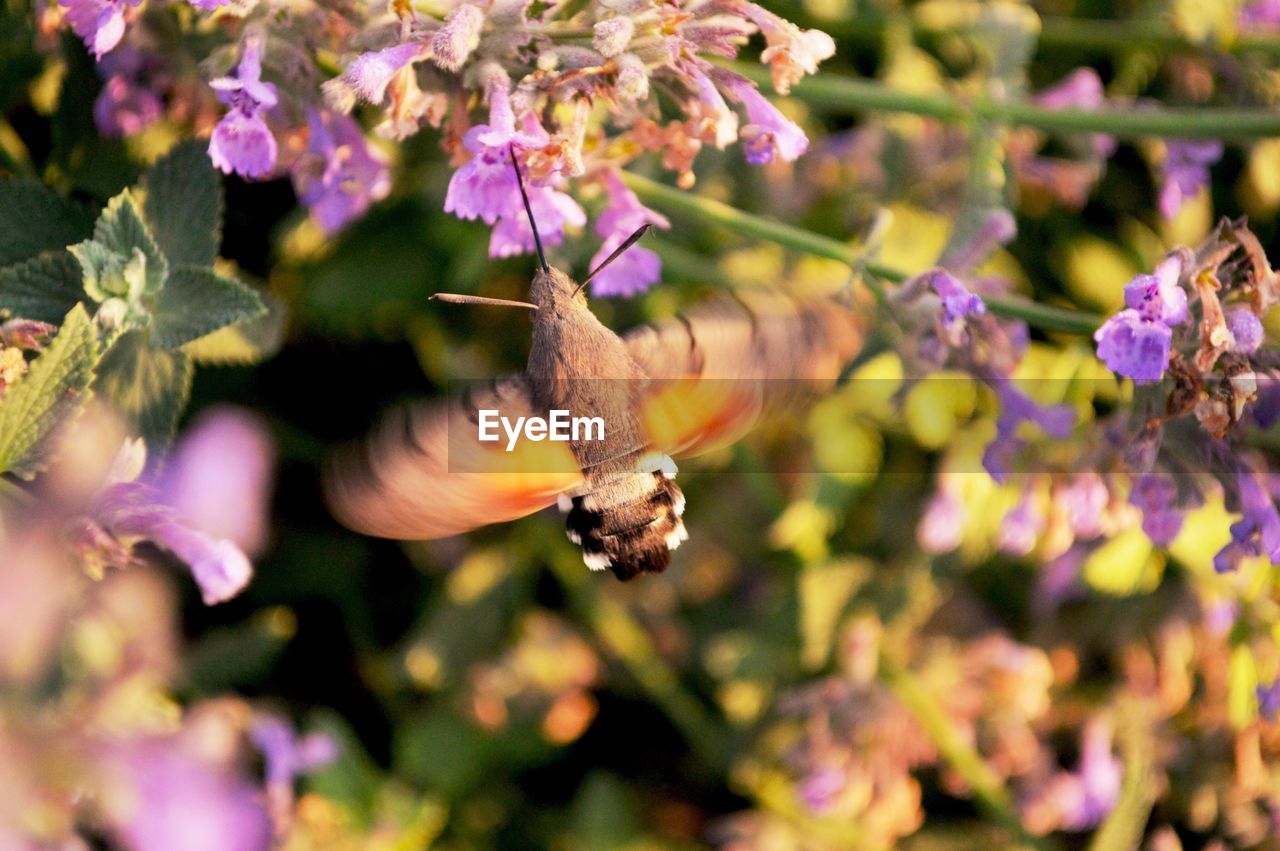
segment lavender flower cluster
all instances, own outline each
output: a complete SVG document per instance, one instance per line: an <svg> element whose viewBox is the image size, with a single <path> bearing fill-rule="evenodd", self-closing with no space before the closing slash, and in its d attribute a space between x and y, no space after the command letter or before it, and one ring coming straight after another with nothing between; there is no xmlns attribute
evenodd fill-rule
<svg viewBox="0 0 1280 851"><path fill-rule="evenodd" d="M294 779L335 759L335 742L319 732L299 737L285 718L232 697L205 700L181 709L167 692L179 669L179 633L173 595L156 570L152 544L188 564L207 604L219 603L241 591L252 570L243 547L254 552L263 545L271 446L256 418L225 408L205 414L176 449L162 475L145 471L140 442L128 440L113 454L123 435L117 421L100 411L83 419L65 439L60 462L47 474L38 500L6 505L0 576L0 753L5 769L0 788L0 846L7 848L88 848L87 842L105 839L130 849L265 851L286 830L293 813ZM255 780L251 765L261 759L264 781Z"/></svg>
<svg viewBox="0 0 1280 851"><path fill-rule="evenodd" d="M560 243L565 228L585 226L588 214L567 189L604 188L605 205L594 226L602 242L596 261L608 255L639 223L668 228L665 218L643 207L617 176L622 166L646 151L657 152L684 188L692 185L694 160L704 146L723 148L738 140L747 162L758 165L794 161L808 149L808 137L748 80L711 61L733 57L757 33L765 39L761 60L771 68L774 89L781 95L835 52L834 41L817 30L803 30L748 0L704 0L676 5L643 0L541 5L522 0L456 4L441 21L402 3L364 9L289 9L287 26L276 26L277 10L270 2L246 9L225 0L193 0L196 28L215 21L234 39L202 64L228 70L207 80L207 89L177 77L178 60L154 51L152 25L131 0L65 0L65 20L95 55L106 83L94 113L104 134L135 135L163 118L193 119L198 133L213 115L209 92L223 108L210 132L209 155L219 170L259 180L287 172L316 222L329 234L341 230L390 192L389 159L350 116L357 104L368 104L383 116L375 134L400 141L428 126L440 130L441 143L457 167L449 186L444 210L493 227L489 254L497 258L533 251L532 233L523 217L509 159L513 154L530 183L530 200L547 244ZM661 262L647 249L636 249L592 283L598 295L632 295L657 282ZM342 72L332 79L322 57L344 55ZM675 108L659 107L659 93Z"/></svg>

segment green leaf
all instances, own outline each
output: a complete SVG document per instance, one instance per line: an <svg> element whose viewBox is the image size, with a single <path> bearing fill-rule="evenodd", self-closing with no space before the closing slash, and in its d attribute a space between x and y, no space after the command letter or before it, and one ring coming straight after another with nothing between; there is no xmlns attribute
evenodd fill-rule
<svg viewBox="0 0 1280 851"><path fill-rule="evenodd" d="M0 403L0 471L29 479L45 467L49 459L49 443L58 426L80 411L91 396L88 390L98 358L97 334L83 306L77 304L66 316L57 335L47 348L31 365L26 375L8 389Z"/></svg>
<svg viewBox="0 0 1280 851"><path fill-rule="evenodd" d="M169 269L168 263L143 219L131 191L126 190L111 199L94 226L93 240L128 261L134 259L134 250L139 249L146 260L144 293L151 294L159 292L164 285Z"/></svg>
<svg viewBox="0 0 1280 851"><path fill-rule="evenodd" d="M35 257L44 252L62 249L87 237L92 230L93 212L87 207L62 197L44 185L34 180L9 178L0 180L0 266L6 266Z"/></svg>
<svg viewBox="0 0 1280 851"><path fill-rule="evenodd" d="M192 266L175 268L159 294L154 314L152 342L157 348L171 349L196 340L224 327L259 318L267 314L267 307L256 292L234 280L220 276L210 270Z"/></svg>
<svg viewBox="0 0 1280 851"><path fill-rule="evenodd" d="M12 316L58 324L72 307L84 298L81 271L75 259L66 250L58 249L0 269L0 308L9 312Z"/></svg>
<svg viewBox="0 0 1280 851"><path fill-rule="evenodd" d="M189 397L194 366L184 352L151 349L147 343L148 331L134 331L123 335L102 359L95 391L115 404L120 412L129 417L136 432L146 439L149 453L162 451L171 440L179 417Z"/></svg>
<svg viewBox="0 0 1280 851"><path fill-rule="evenodd" d="M177 145L147 170L142 179L142 188L146 194L144 206L145 217L160 248L171 264L180 265L211 266L215 261L220 241L223 210L223 196L220 180L210 161L205 144L195 139Z"/></svg>
<svg viewBox="0 0 1280 851"><path fill-rule="evenodd" d="M258 293L266 307L266 313L259 318L240 322L220 329L184 345L182 349L200 364L223 365L246 365L259 362L275 354L282 344L287 316L287 309L283 301L267 293Z"/></svg>

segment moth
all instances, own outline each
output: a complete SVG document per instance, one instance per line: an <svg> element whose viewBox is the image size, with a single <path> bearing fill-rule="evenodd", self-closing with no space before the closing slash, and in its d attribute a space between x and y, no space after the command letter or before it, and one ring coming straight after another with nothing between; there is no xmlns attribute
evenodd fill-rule
<svg viewBox="0 0 1280 851"><path fill-rule="evenodd" d="M539 261L526 302L441 294L442 301L523 307L532 313L532 342L525 372L488 382L452 402L422 402L389 414L364 443L336 452L325 467L325 498L339 521L362 533L404 540L435 539L522 517L556 503L566 515L566 532L592 570L610 569L620 581L664 570L688 533L682 519L686 501L677 483L674 455L694 455L734 442L749 430L764 409L785 400L798 384L813 388L832 383L861 347L862 331L856 312L833 298L803 300L772 292L745 292L713 299L676 318L618 335L600 322L589 307L583 286L645 233L642 227L579 284L547 262L525 197ZM512 421L559 411L603 420L603 437L562 442L520 442L509 452L504 441L485 443L476 438L482 411L497 411Z"/></svg>

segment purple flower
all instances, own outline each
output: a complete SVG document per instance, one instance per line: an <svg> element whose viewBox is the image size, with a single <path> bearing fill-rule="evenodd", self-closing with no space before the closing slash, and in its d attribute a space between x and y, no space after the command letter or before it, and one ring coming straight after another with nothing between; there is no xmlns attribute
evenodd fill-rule
<svg viewBox="0 0 1280 851"><path fill-rule="evenodd" d="M1139 274L1123 288L1127 307L1136 310L1143 320L1162 322L1169 326L1180 324L1188 317L1186 292L1177 284L1182 271L1182 260L1178 254L1171 254L1158 264L1152 274Z"/></svg>
<svg viewBox="0 0 1280 851"><path fill-rule="evenodd" d="M1096 718L1087 723L1082 734L1082 750L1078 771L1072 775L1071 794L1065 797L1061 823L1064 828L1075 831L1086 830L1097 826L1114 807L1118 801L1123 773L1122 762L1113 754L1111 724L1104 720Z"/></svg>
<svg viewBox="0 0 1280 851"><path fill-rule="evenodd" d="M568 195L548 187L530 186L528 190L530 205L544 246L555 246L563 240L563 231L566 225L581 227L586 224L586 215L580 206ZM518 206L500 218L491 235L489 253L491 257L506 257L533 252L535 248L533 231L523 207Z"/></svg>
<svg viewBox="0 0 1280 851"><path fill-rule="evenodd" d="M309 130L306 153L298 160L293 173L293 181L300 200L309 207L313 217L328 234L335 234L351 221L360 217L372 203L386 197L392 187L385 159L369 146L359 127L351 118L336 112L309 110L308 122Z"/></svg>
<svg viewBox="0 0 1280 851"><path fill-rule="evenodd" d="M545 131L529 122L518 132L510 101L509 84L504 75L494 74L486 88L490 106L490 123L473 127L464 135L463 144L474 156L453 174L449 184L443 209L465 219L480 219L491 225L503 217L516 218L522 207L508 148L515 145L516 149L538 147L546 142ZM506 256L494 254L491 244L491 256Z"/></svg>
<svg viewBox="0 0 1280 851"><path fill-rule="evenodd" d="M1184 517L1174 504L1177 497L1177 487L1172 478L1164 474L1150 473L1139 476L1135 481L1130 496L1130 502L1143 511L1142 529L1156 546L1168 547L1181 531Z"/></svg>
<svg viewBox="0 0 1280 851"><path fill-rule="evenodd" d="M998 547L1002 552L1017 557L1027 556L1034 548L1038 537L1045 525L1045 520L1034 508L1029 491L1023 497L1017 506L1006 514L1002 521L998 537Z"/></svg>
<svg viewBox="0 0 1280 851"><path fill-rule="evenodd" d="M109 487L100 495L91 514L94 521L116 538L126 541L148 541L169 552L188 565L207 605L221 603L235 596L248 584L254 570L245 553L231 540L214 538L194 528L170 506L164 504L155 488L142 483L124 482Z"/></svg>
<svg viewBox="0 0 1280 851"><path fill-rule="evenodd" d="M271 438L264 424L247 410L226 406L213 408L201 413L187 429L173 450L156 484L162 500L203 533L216 538L226 538L250 553L260 552L266 540L268 507L274 451Z"/></svg>
<svg viewBox="0 0 1280 851"><path fill-rule="evenodd" d="M229 5L233 0L187 0L193 6L205 10L214 10Z"/></svg>
<svg viewBox="0 0 1280 851"><path fill-rule="evenodd" d="M67 10L66 17L76 34L81 38L96 57L100 58L118 45L125 33L125 13L127 7L137 7L142 0L59 0Z"/></svg>
<svg viewBox="0 0 1280 851"><path fill-rule="evenodd" d="M941 322L945 328L953 328L965 317L971 315L983 315L986 311L985 304L980 297L970 291L955 277L944 269L938 269L929 274L929 284L942 300L942 311Z"/></svg>
<svg viewBox="0 0 1280 851"><path fill-rule="evenodd" d="M137 134L158 120L163 112L163 106L159 98L147 87L135 84L122 74L108 78L94 105L94 118L99 132L105 137L115 138Z"/></svg>
<svg viewBox="0 0 1280 851"><path fill-rule="evenodd" d="M235 77L217 78L210 83L219 100L230 107L215 128L210 141L209 152L213 164L225 173L234 172L246 177L266 176L274 167L277 154L277 144L262 115L278 103L276 86L261 81L262 39L253 35L245 40L243 55Z"/></svg>
<svg viewBox="0 0 1280 851"><path fill-rule="evenodd" d="M470 3L462 3L449 12L442 27L433 34L431 44L433 61L442 68L451 72L459 71L479 42L481 30L485 20L484 12L477 6Z"/></svg>
<svg viewBox="0 0 1280 851"><path fill-rule="evenodd" d="M103 796L103 807L110 830L123 847L136 851L267 851L271 846L271 825L255 789L223 767L206 763L175 739L153 739L121 746L102 758L102 767L115 782L110 795Z"/></svg>
<svg viewBox="0 0 1280 851"><path fill-rule="evenodd" d="M1067 405L1040 406L1019 390L1006 378L997 378L992 383L997 392L1001 409L996 421L997 435L984 451L983 466L994 481L1002 485L1009 475L1013 460L1025 443L1017 436L1017 431L1022 422L1033 422L1045 433L1053 437L1063 439L1069 436L1075 420L1074 410Z"/></svg>
<svg viewBox="0 0 1280 851"><path fill-rule="evenodd" d="M715 146L722 149L733 142L737 136L739 124L737 114L731 110L712 80L701 70L690 63L681 69L697 91L697 99L686 108L690 113L703 115L713 125Z"/></svg>
<svg viewBox="0 0 1280 851"><path fill-rule="evenodd" d="M1171 139L1166 141L1166 156L1160 170L1162 185L1159 197L1159 205L1162 216L1166 219L1172 219L1188 199L1196 194L1209 183L1209 167L1221 158L1223 151L1222 143L1215 140L1197 141Z"/></svg>
<svg viewBox="0 0 1280 851"><path fill-rule="evenodd" d="M292 786L294 779L299 775L313 771L333 761L338 756L338 747L331 737L323 733L313 732L299 738L290 724L283 719L272 715L256 719L250 730L250 739L263 756L265 764L265 775L268 786Z"/></svg>
<svg viewBox="0 0 1280 851"><path fill-rule="evenodd" d="M1241 305L1226 310L1226 322L1235 342L1231 350L1243 354L1253 354L1263 342L1265 334L1263 326L1259 318L1249 307Z"/></svg>
<svg viewBox="0 0 1280 851"><path fill-rule="evenodd" d="M753 83L738 77L728 77L727 87L730 98L744 106L747 114L748 123L740 128L739 135L744 147L744 155L747 162L753 165L767 165L780 158L784 161L794 161L806 152L809 144L808 139L798 125L786 118L758 91Z"/></svg>
<svg viewBox="0 0 1280 851"><path fill-rule="evenodd" d="M1280 679L1276 679L1268 686L1257 685L1256 691L1259 715L1268 720L1274 720L1280 711Z"/></svg>
<svg viewBox="0 0 1280 851"><path fill-rule="evenodd" d="M633 233L646 223L665 229L670 227L669 221L661 215L642 205L634 193L625 186L616 172L610 171L605 174L604 183L610 204L599 216L595 225L597 233L605 239L602 246L589 262L592 269L598 266ZM650 249L637 245L632 247L592 280L592 293L599 296L631 296L643 292L660 279L661 259Z"/></svg>
<svg viewBox="0 0 1280 851"><path fill-rule="evenodd" d="M1136 383L1159 382L1168 364L1172 338L1172 330L1161 322L1143 319L1136 309L1125 309L1110 318L1094 335L1097 346L1097 355L1113 372L1134 379Z"/></svg>
<svg viewBox="0 0 1280 851"><path fill-rule="evenodd" d="M1273 565L1280 563L1280 516L1270 495L1258 480L1257 474L1244 467L1236 475L1242 518L1230 526L1232 540L1214 557L1214 568L1218 573L1230 572L1238 569L1240 561L1247 557L1266 555Z"/></svg>
<svg viewBox="0 0 1280 851"><path fill-rule="evenodd" d="M323 88L335 108L342 112L349 112L356 97L376 106L382 102L388 86L397 73L423 55L425 49L421 44L409 42L378 51L362 54L349 64L341 76L324 84Z"/></svg>
<svg viewBox="0 0 1280 851"><path fill-rule="evenodd" d="M800 784L800 796L809 810L815 813L821 813L829 808L836 797L846 787L848 780L846 772L838 767L829 766L813 770Z"/></svg>

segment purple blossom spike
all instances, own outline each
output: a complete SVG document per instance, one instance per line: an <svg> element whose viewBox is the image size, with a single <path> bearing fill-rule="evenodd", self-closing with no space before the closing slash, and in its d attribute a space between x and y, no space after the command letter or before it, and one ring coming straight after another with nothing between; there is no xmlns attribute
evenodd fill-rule
<svg viewBox="0 0 1280 851"><path fill-rule="evenodd" d="M308 117L308 136L306 152L296 163L293 173L293 181L300 200L309 208L314 219L331 236L352 221L362 216L371 204L386 197L391 188L390 176L385 159L369 145L357 124L347 116L337 112L312 110Z"/></svg>
<svg viewBox="0 0 1280 851"><path fill-rule="evenodd" d="M124 47L99 60L98 71L106 81L94 104L94 119L99 132L104 136L114 138L133 135L142 131L159 119L163 113L163 105L158 95L144 81L148 60L132 48Z"/></svg>
<svg viewBox="0 0 1280 851"><path fill-rule="evenodd" d="M586 216L580 205L568 195L548 187L533 186L528 188L529 201L544 246L556 246L563 240L564 228L569 225L580 227L586 224ZM510 211L500 218L491 235L489 253L491 257L506 257L533 252L535 248L534 234L523 207L519 207Z"/></svg>
<svg viewBox="0 0 1280 851"><path fill-rule="evenodd" d="M250 739L263 756L265 764L265 775L268 786L282 786L291 787L296 777L322 767L338 757L338 748L333 739L324 733L314 732L301 737L297 736L291 724L277 716L266 716L255 720L250 730Z"/></svg>
<svg viewBox="0 0 1280 851"><path fill-rule="evenodd" d="M1226 310L1226 323L1233 336L1234 342L1231 350L1246 355L1255 353L1264 340L1265 334L1261 320L1249 307L1241 305Z"/></svg>
<svg viewBox="0 0 1280 851"><path fill-rule="evenodd" d="M480 39L480 33L485 21L485 14L478 6L464 2L457 6L448 14L442 27L433 34L431 44L433 61L442 68L452 73L460 70L473 50L477 47Z"/></svg>
<svg viewBox="0 0 1280 851"><path fill-rule="evenodd" d="M1166 219L1172 219L1186 202L1209 183L1209 167L1218 161L1223 153L1223 144L1217 140L1196 141L1171 139L1166 141L1166 157L1159 170L1162 184L1159 196L1159 205L1162 216Z"/></svg>
<svg viewBox="0 0 1280 851"><path fill-rule="evenodd" d="M388 86L395 75L411 63L421 58L425 51L424 46L413 41L377 51L362 54L349 64L341 76L324 84L323 88L331 104L340 112L349 112L357 98L374 105L382 104Z"/></svg>
<svg viewBox="0 0 1280 851"><path fill-rule="evenodd" d="M1214 568L1218 573L1230 572L1238 569L1240 562L1247 557L1266 555L1273 565L1280 564L1280 516L1270 494L1263 486L1255 472L1246 468L1240 470L1236 476L1242 518L1230 526L1232 540L1214 557ZM1275 474L1265 474L1270 480Z"/></svg>
<svg viewBox="0 0 1280 851"><path fill-rule="evenodd" d="M262 44L259 37L251 36L245 40L243 55L235 77L217 78L210 83L219 100L230 107L215 128L210 141L209 152L213 164L225 173L236 173L246 177L266 176L274 168L277 154L277 143L263 117L264 113L277 105L278 97L275 85L261 81Z"/></svg>
<svg viewBox="0 0 1280 851"><path fill-rule="evenodd" d="M592 47L606 58L616 57L623 53L630 43L634 33L634 23L632 18L624 15L620 15L596 23L593 28Z"/></svg>
<svg viewBox="0 0 1280 851"><path fill-rule="evenodd" d="M664 216L642 205L636 195L625 186L617 173L610 171L605 174L604 183L610 204L599 216L595 225L597 233L605 239L603 245L589 262L592 269L602 262L635 231L647 223L666 230L671 225ZM594 278L591 284L593 294L600 296L630 296L643 292L659 280L662 262L653 251L642 246L635 245Z"/></svg>
<svg viewBox="0 0 1280 851"><path fill-rule="evenodd" d="M1176 508L1177 488L1172 478L1164 474L1150 473L1138 477L1134 483L1129 502L1143 511L1143 530L1155 545L1163 547L1169 546L1181 530L1184 518Z"/></svg>
<svg viewBox="0 0 1280 851"><path fill-rule="evenodd" d="M738 131L744 147L744 155L747 162L753 165L768 165L780 158L784 161L795 161L808 150L809 141L799 126L785 117L757 89L753 83L739 77L725 75L727 90L731 99L743 105L749 122Z"/></svg>
<svg viewBox="0 0 1280 851"><path fill-rule="evenodd" d="M73 30L85 43L91 52L99 59L116 47L123 37L126 26L125 16L127 8L140 6L141 0L59 0L67 10L66 16Z"/></svg>
<svg viewBox="0 0 1280 851"><path fill-rule="evenodd" d="M1183 269L1181 255L1175 253L1168 256L1157 265L1152 274L1139 274L1123 288L1127 307L1136 310L1143 320L1160 322L1169 326L1180 324L1188 317L1186 292L1177 284Z"/></svg>

